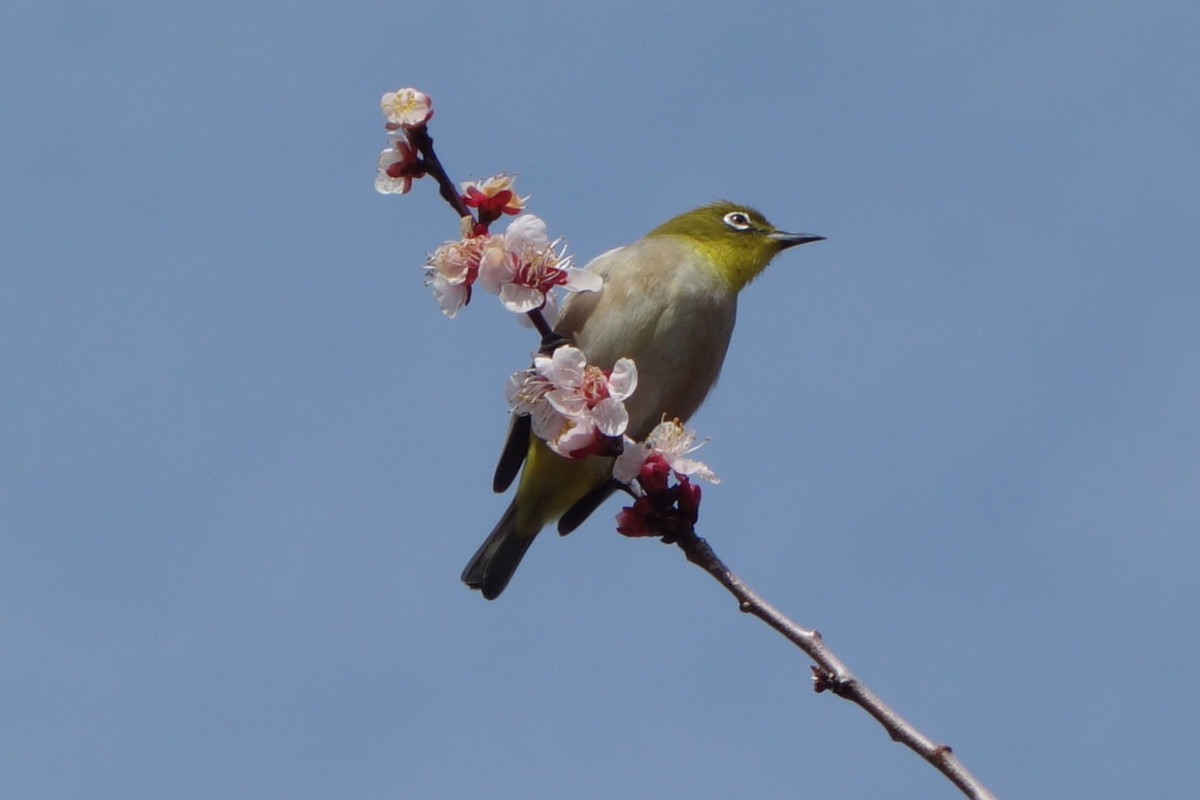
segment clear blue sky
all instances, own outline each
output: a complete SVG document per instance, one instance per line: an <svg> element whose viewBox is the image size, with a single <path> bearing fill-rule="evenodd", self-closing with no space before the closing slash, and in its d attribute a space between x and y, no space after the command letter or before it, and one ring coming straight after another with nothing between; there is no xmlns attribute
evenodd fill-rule
<svg viewBox="0 0 1200 800"><path fill-rule="evenodd" d="M857 673L933 738L947 742L1001 797L1197 797L1200 639L1200 8L1194 3L825 4L767 3L69 3L20 0L0 9L0 270L0 796L15 798L488 798L957 797L951 786L851 705L810 691L807 662L671 548L614 534L612 504L572 536L539 539L505 596L490 605L458 584L459 571L508 502L489 487L506 420L501 385L537 343L487 295L448 322L421 283L424 254L455 232L455 219L426 183L404 198L373 192L374 160L384 142L378 95L409 84L433 94L437 147L458 180L515 170L533 208L582 260L635 238L669 215L723 196L758 206L776 225L829 238L783 255L746 293L723 380L695 421L722 484L707 491L700 530L743 578L802 623L817 627Z"/></svg>

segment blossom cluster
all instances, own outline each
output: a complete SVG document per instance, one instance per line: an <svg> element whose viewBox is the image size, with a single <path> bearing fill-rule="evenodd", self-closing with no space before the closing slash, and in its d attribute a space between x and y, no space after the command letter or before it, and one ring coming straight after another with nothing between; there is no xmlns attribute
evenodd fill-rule
<svg viewBox="0 0 1200 800"><path fill-rule="evenodd" d="M551 290L558 287L571 291L598 291L602 286L602 279L598 274L573 266L559 240L550 241L544 222L533 214L523 214L510 223L504 234L479 233L476 229L467 232L461 240L445 242L428 258L426 283L430 286L444 314L452 318L470 299L473 286L478 283L486 290L497 295L506 309L520 314L540 309L548 317L554 317L557 299Z"/></svg>
<svg viewBox="0 0 1200 800"><path fill-rule="evenodd" d="M410 191L413 179L424 175L424 166L421 162L417 151L408 140L406 131L416 130L424 127L433 114L431 97L410 87L396 91L385 93L381 99L381 109L387 122L385 126L388 131L389 145L380 154L377 160L376 191L385 194L403 194Z"/></svg>
<svg viewBox="0 0 1200 800"><path fill-rule="evenodd" d="M626 440L625 449L614 465L614 478L622 483L635 484L639 490L632 506L625 507L617 516L617 531L626 536L658 536L668 543L674 542L678 537L692 531L697 520L701 494L701 487L691 482L691 476L719 484L719 479L703 462L687 457L701 445L694 445L696 435L676 419L661 422L641 444Z"/></svg>
<svg viewBox="0 0 1200 800"><path fill-rule="evenodd" d="M642 443L623 435L628 425L629 416L624 403L637 387L637 370L633 360L622 358L609 371L588 364L582 351L572 345L562 345L550 355L538 355L532 368L512 374L505 392L512 412L530 416L531 431L563 458L577 459L593 455L614 455L613 478L629 487L636 500L618 515L618 532L628 536L660 536L669 543L694 528L702 492L692 477L718 484L719 478L702 462L688 456L701 446L695 444L696 436L677 419L659 423Z"/></svg>
<svg viewBox="0 0 1200 800"><path fill-rule="evenodd" d="M626 430L629 418L624 402L637 387L637 369L632 359L620 358L609 371L588 364L582 351L572 345L562 345L550 355L537 355L532 368L513 373L505 390L512 413L530 415L532 432L544 441L553 451L566 458L574 459L613 451Z"/></svg>
<svg viewBox="0 0 1200 800"><path fill-rule="evenodd" d="M550 241L543 220L523 212L528 198L517 194L512 176L501 174L479 181L463 182L456 207L463 216L463 234L459 241L444 242L426 261L426 279L443 313L452 318L470 300L475 282L499 297L504 306L517 314L541 313L543 318L552 318L556 312L557 295L550 291L557 286L569 291L597 291L603 283L599 276L573 266L560 240ZM432 142L424 130L433 113L431 97L415 89L406 88L384 94L380 102L390 143L378 156L375 190L388 195L409 193L413 180L431 171L445 190L455 191L432 151ZM519 215L502 234L489 234L489 225L505 215Z"/></svg>

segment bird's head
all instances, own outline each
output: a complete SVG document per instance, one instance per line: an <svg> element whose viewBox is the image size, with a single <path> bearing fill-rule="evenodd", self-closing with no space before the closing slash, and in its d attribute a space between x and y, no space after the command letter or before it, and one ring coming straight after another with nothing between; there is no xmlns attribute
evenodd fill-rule
<svg viewBox="0 0 1200 800"><path fill-rule="evenodd" d="M787 233L778 230L755 209L727 201L718 201L681 214L663 223L649 233L647 237L674 236L684 239L697 248L709 259L718 273L736 290L740 290L763 270L774 256L788 247L821 240L826 237L816 235Z"/></svg>

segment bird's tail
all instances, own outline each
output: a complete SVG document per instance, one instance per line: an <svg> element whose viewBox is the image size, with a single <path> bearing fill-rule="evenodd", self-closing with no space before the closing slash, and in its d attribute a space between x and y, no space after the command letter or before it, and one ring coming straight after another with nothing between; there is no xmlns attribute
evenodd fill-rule
<svg viewBox="0 0 1200 800"><path fill-rule="evenodd" d="M485 598L490 600L499 596L508 583L536 535L522 536L518 534L516 522L516 500L510 505L489 536L470 560L460 578L470 588L480 590Z"/></svg>

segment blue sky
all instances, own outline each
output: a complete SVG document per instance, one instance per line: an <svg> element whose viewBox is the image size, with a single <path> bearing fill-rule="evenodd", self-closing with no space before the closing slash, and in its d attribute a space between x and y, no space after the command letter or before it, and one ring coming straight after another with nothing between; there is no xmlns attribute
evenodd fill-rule
<svg viewBox="0 0 1200 800"><path fill-rule="evenodd" d="M814 626L864 680L933 738L947 742L1000 797L1195 797L1200 533L1200 100L1200 12L1193 3L836 4L753 3L462 4L24 3L0 10L2 262L0 444L0 795L25 798L488 798L957 797L951 786L851 705L810 691L807 662L671 548L614 534L615 502L570 536L539 539L503 598L490 604L458 584L458 572L508 503L489 488L506 421L501 385L537 344L488 296L446 321L422 283L423 256L455 231L455 219L426 183L406 197L379 197L370 186L383 136L378 95L408 84L433 94L437 148L457 180L515 171L532 207L581 260L635 238L674 213L723 196L758 206L779 228L824 234L829 240L785 253L745 294L723 379L693 422L723 483L706 492L700 531L747 582L804 625Z"/></svg>

